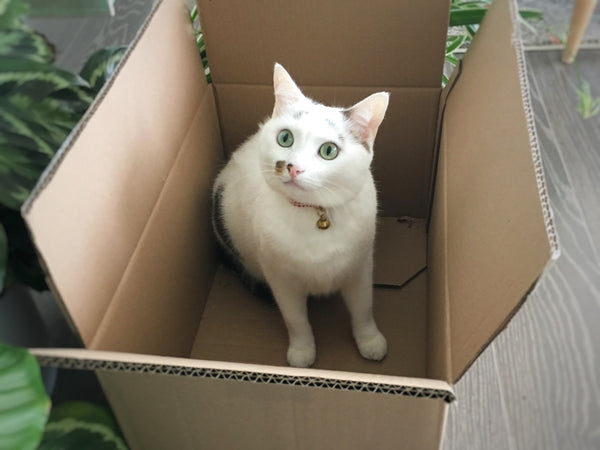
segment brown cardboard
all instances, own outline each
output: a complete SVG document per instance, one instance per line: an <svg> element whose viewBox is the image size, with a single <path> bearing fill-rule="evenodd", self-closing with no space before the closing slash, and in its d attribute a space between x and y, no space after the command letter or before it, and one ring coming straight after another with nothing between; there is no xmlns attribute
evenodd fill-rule
<svg viewBox="0 0 600 450"><path fill-rule="evenodd" d="M59 296L64 303L86 345L91 345L102 320L127 272L168 178L183 146L196 146L201 142L185 142L189 132L197 132L200 104L211 94L198 64L187 64L186 70L181 70L180 61L191 61L198 54L186 26L183 4L167 2L149 23L134 51L129 52L125 63L111 82L109 90L84 119L86 123L78 129L48 169L45 178L25 207L24 213L36 244ZM178 33L165 33L161 31L176 26L187 31ZM202 140L210 140L210 130L204 130ZM163 70L155 70L156 60L164 64ZM208 212L207 199L204 199L203 209ZM212 132L213 146L219 141ZM203 254L208 256L206 245ZM207 187L210 180L203 180ZM180 82L172 83L176 77Z"/></svg>
<svg viewBox="0 0 600 450"><path fill-rule="evenodd" d="M271 85L273 62L278 61L285 66L301 86L335 86L340 87L377 86L428 87L439 88L441 67L443 63L448 15L447 1L425 0L415 2L388 0L376 0L368 2L326 2L315 0L282 4L275 1L266 1L250 5L242 0L224 2L199 1L198 6L212 75L215 85L230 84Z"/></svg>
<svg viewBox="0 0 600 450"><path fill-rule="evenodd" d="M378 221L375 246L375 264L373 284L380 287L402 287L416 276L426 269L427 237L425 220L408 217L379 217Z"/></svg>
<svg viewBox="0 0 600 450"><path fill-rule="evenodd" d="M351 372L409 376L426 379L426 276L422 273L403 289L387 288L376 288L374 294L374 314L379 327L389 341L388 355L383 361L376 363L364 360L358 353L352 337L349 317L340 297L310 299L309 304L309 315L318 350L314 368ZM276 305L252 297L234 274L221 270L217 274L204 311L191 356L198 359L236 361L246 363L280 366L286 366L287 333Z"/></svg>
<svg viewBox="0 0 600 450"><path fill-rule="evenodd" d="M451 89L439 88L448 10L447 1L378 1L368 5L343 5L333 2L296 2L284 11L274 1L255 4L200 1L200 7L214 85L205 82L186 9L179 0L163 0L158 5L119 70L46 173L22 211L53 287L83 339L84 349L34 349L42 365L95 370L132 448L397 448L434 449L440 446L447 405L455 398L450 385L507 322L545 266L557 253L528 100L522 54L511 22L516 16L512 3L501 0L491 10ZM362 360L356 349L341 298L310 299L309 308L318 348L315 368L299 369L285 365L286 332L277 308L250 295L235 275L218 266L208 215L211 183L223 157L254 130L272 109L271 72L275 59L285 64L308 94L325 103L352 104L371 92L384 89L392 93L390 108L376 141L374 171L380 202L375 268L374 313L388 341L389 354L381 363ZM356 22L364 24L356 49L338 43L357 37ZM308 23L327 25L308 32Z"/></svg>
<svg viewBox="0 0 600 450"><path fill-rule="evenodd" d="M490 9L478 37L463 60L462 71L447 100L441 144L436 195L443 197L435 206L443 210L432 214L443 223L434 225L434 232L443 227L444 236L438 242L442 249L432 248L432 259L442 256L441 270L436 271L436 293L448 296L452 373L451 380L455 382L484 347L501 328L529 291L552 256L553 249L548 239L546 221L540 202L539 188L531 148L526 111L521 99L524 86L520 84L520 73L514 45L514 34L510 26L512 17L509 2L496 2Z"/></svg>
<svg viewBox="0 0 600 450"><path fill-rule="evenodd" d="M262 383L252 384L233 380L197 379L172 375L119 373L110 371L100 371L98 375L103 386L109 387L109 401L123 406L117 417L126 434L135 438L128 443L133 447L142 449L159 448L198 449L234 449L239 448L260 450L303 449L377 449L411 449L436 448L441 440L445 412L441 400L435 399L374 395L367 392L309 388L301 386ZM167 383L171 390L163 389Z"/></svg>
<svg viewBox="0 0 600 450"><path fill-rule="evenodd" d="M98 375L132 448L169 448L175 445L181 449L210 448L236 448L240 446L251 449L310 448L369 448L376 441L379 448L435 448L440 441L446 410L445 402L452 398L447 384L441 381L310 369L300 369L141 355L70 349L33 349L41 363L67 368L96 367ZM427 433L414 432L421 427L427 427ZM407 417L399 424L397 417Z"/></svg>
<svg viewBox="0 0 600 450"><path fill-rule="evenodd" d="M215 257L213 246L212 230L209 223L197 219L208 216L210 209L208 194L220 154L218 127L216 123L212 91L208 90L202 99L195 115L190 123L178 155L165 180L161 194L158 198L118 287L89 348L94 348L164 355L189 356L190 343L196 332L206 296L214 275ZM202 150L211 147L218 151L208 152ZM136 327L129 326L132 322L139 323Z"/></svg>

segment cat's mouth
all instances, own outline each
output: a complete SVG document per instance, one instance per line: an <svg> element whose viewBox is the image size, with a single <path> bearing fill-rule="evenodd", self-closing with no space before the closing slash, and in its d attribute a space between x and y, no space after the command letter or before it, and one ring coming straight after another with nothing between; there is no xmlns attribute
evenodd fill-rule
<svg viewBox="0 0 600 450"><path fill-rule="evenodd" d="M283 160L280 160L275 163L275 173L282 181L284 185L296 188L303 190L306 190L301 181L298 177L303 171L299 169L291 163L287 163Z"/></svg>

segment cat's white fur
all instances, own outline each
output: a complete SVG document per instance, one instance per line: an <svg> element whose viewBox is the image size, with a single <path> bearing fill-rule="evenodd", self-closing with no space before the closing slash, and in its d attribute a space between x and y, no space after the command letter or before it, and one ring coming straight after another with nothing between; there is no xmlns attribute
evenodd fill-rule
<svg viewBox="0 0 600 450"><path fill-rule="evenodd" d="M288 363L293 366L307 367L313 364L316 354L315 342L307 314L307 295L341 292L351 316L354 337L362 357L380 361L387 353L387 342L377 327L372 314L372 289L373 249L377 208L375 187L370 170L375 136L388 105L388 93L375 93L349 109L326 107L305 97L282 66L276 64L274 71L275 104L272 117L260 126L260 130L237 149L215 182L215 190L221 189L221 220L243 265L252 276L269 284L289 332ZM325 230L317 229L318 214L315 208L294 206L292 201L323 207L331 226ZM339 148L338 156L332 160L324 160L319 154L320 145L333 141ZM295 141L289 149L278 145L277 137L280 130L290 130ZM277 161L293 164L292 168L276 167Z"/></svg>

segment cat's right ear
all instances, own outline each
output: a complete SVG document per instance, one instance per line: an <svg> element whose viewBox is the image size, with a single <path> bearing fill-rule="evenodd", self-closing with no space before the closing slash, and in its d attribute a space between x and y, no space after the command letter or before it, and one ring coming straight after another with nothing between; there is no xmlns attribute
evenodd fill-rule
<svg viewBox="0 0 600 450"><path fill-rule="evenodd" d="M276 63L274 69L274 74L273 79L275 98L275 104L272 116L274 117L278 116L288 109L292 105L306 99L302 93L286 70L280 64Z"/></svg>

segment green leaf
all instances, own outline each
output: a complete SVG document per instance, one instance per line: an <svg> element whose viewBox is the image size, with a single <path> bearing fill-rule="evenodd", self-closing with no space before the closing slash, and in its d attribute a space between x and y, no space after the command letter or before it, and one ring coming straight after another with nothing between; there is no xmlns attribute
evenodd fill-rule
<svg viewBox="0 0 600 450"><path fill-rule="evenodd" d="M23 26L23 17L27 15L29 11L29 6L21 0L0 0L0 29L7 28L15 28Z"/></svg>
<svg viewBox="0 0 600 450"><path fill-rule="evenodd" d="M109 410L103 407L89 402L79 401L69 401L56 406L52 409L49 420L50 422L62 420L66 418L76 418L81 421L92 423L102 424L110 429L116 434L120 434L120 430L118 424Z"/></svg>
<svg viewBox="0 0 600 450"><path fill-rule="evenodd" d="M126 446L116 422L108 410L102 407L86 402L68 402L54 408L50 416L39 450L76 450L90 448L101 450L127 450Z"/></svg>
<svg viewBox="0 0 600 450"><path fill-rule="evenodd" d="M445 87L447 84L449 80L447 76L444 74L442 74L442 87Z"/></svg>
<svg viewBox="0 0 600 450"><path fill-rule="evenodd" d="M193 24L198 18L197 4L196 6L195 2L190 12L190 19Z"/></svg>
<svg viewBox="0 0 600 450"><path fill-rule="evenodd" d="M446 49L446 55L448 55L453 54L466 40L467 42L468 37L467 35L461 34L462 35L458 35L448 36L447 40Z"/></svg>
<svg viewBox="0 0 600 450"><path fill-rule="evenodd" d="M47 418L50 406L50 400L46 394L41 379L39 367L34 357L24 349L13 347L0 343L0 448L13 449L35 449L40 441Z"/></svg>
<svg viewBox="0 0 600 450"><path fill-rule="evenodd" d="M580 82L580 86L577 90L579 100L578 109L584 120L590 118L600 113L600 97L594 98L591 91L591 87L588 81L581 79Z"/></svg>
<svg viewBox="0 0 600 450"><path fill-rule="evenodd" d="M486 12L489 5L487 2L468 2L460 4L462 6L452 5L450 9L450 13L449 26L459 26L480 24ZM528 20L540 19L543 13L539 10L533 9L520 9L519 13L523 19Z"/></svg>
<svg viewBox="0 0 600 450"><path fill-rule="evenodd" d="M40 100L57 90L72 86L89 86L87 82L79 76L50 64L33 61L16 57L4 56L0 56L0 95L9 96L20 94L21 95L26 95L34 101Z"/></svg>
<svg viewBox="0 0 600 450"><path fill-rule="evenodd" d="M54 57L52 49L47 43L43 36L30 30L20 29L4 29L0 31L0 55L19 58L33 61L50 63Z"/></svg>
<svg viewBox="0 0 600 450"><path fill-rule="evenodd" d="M125 46L110 47L99 50L90 56L86 62L80 73L81 77L86 80L93 91L98 92L105 83L114 73L119 63L127 50Z"/></svg>
<svg viewBox="0 0 600 450"><path fill-rule="evenodd" d="M526 20L540 20L542 17L542 12L541 10L533 9L521 9L520 8L519 13L522 18Z"/></svg>
<svg viewBox="0 0 600 450"><path fill-rule="evenodd" d="M456 65L458 64L459 60L453 56L448 54L448 55L445 56L445 60L449 63L455 66Z"/></svg>
<svg viewBox="0 0 600 450"><path fill-rule="evenodd" d="M450 17L449 26L461 26L481 23L484 16L487 11L487 8L458 8L452 7L450 10Z"/></svg>
<svg viewBox="0 0 600 450"><path fill-rule="evenodd" d="M465 25L464 28L466 30L470 40L472 40L476 34L477 31L479 26L478 24L473 24L469 25Z"/></svg>
<svg viewBox="0 0 600 450"><path fill-rule="evenodd" d="M0 296L4 290L5 283L7 270L8 260L8 242L4 226L0 222Z"/></svg>

